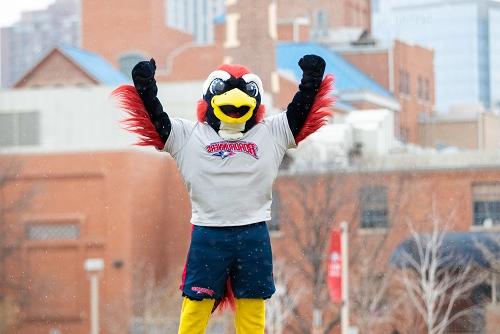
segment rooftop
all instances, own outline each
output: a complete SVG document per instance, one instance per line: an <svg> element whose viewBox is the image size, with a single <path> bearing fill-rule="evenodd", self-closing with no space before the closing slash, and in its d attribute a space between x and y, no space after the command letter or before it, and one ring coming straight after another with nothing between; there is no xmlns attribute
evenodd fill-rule
<svg viewBox="0 0 500 334"><path fill-rule="evenodd" d="M301 77L301 70L297 64L297 60L307 54L315 54L324 58L326 62L326 72L335 74L335 87L337 91L370 91L379 95L390 98L395 98L390 92L370 78L338 54L326 48L314 43L278 43L276 47L276 58L278 69L283 72L286 71L292 73L296 81L299 82Z"/></svg>
<svg viewBox="0 0 500 334"><path fill-rule="evenodd" d="M75 62L80 68L97 81L105 85L113 86L128 83L130 80L124 75L112 66L111 64L98 54L88 51L71 46L65 45L57 48L66 56Z"/></svg>

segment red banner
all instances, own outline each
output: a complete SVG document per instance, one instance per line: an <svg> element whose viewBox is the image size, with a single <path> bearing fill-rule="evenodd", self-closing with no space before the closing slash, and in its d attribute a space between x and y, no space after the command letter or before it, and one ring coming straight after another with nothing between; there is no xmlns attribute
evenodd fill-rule
<svg viewBox="0 0 500 334"><path fill-rule="evenodd" d="M342 303L342 290L341 286L342 268L341 243L341 233L340 229L334 229L332 232L330 242L330 247L328 255L327 276L327 281L330 297L333 302L338 304Z"/></svg>

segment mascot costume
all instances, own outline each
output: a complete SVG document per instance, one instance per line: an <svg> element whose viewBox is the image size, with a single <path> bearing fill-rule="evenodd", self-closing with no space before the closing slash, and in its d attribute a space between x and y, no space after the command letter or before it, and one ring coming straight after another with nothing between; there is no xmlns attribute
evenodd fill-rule
<svg viewBox="0 0 500 334"><path fill-rule="evenodd" d="M271 245L266 223L271 217L272 186L285 152L325 124L332 111L334 100L330 94L333 82L333 75L323 77L326 63L320 56L306 55L298 62L303 74L298 90L286 111L264 119L264 107L261 103L263 88L260 78L241 65L222 65L210 74L203 85L203 97L198 103L197 122L168 117L157 97L157 86L154 76L156 68L154 60L140 62L131 70L134 86L121 86L113 92L121 107L128 112L129 118L124 121L128 129L140 136L139 145L150 145L167 152L174 158L187 187L192 207L192 236L181 285L183 300L178 334L201 334L205 332L210 315L221 302L230 304L235 310L235 325L237 334L263 334L265 329L265 299L270 298L275 291L273 276Z"/></svg>

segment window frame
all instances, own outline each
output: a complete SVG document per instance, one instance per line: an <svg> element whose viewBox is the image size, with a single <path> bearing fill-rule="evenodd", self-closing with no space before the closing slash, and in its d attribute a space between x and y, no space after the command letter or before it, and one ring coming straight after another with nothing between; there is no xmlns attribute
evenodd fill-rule
<svg viewBox="0 0 500 334"><path fill-rule="evenodd" d="M388 206L388 187L384 185L370 185L360 187L358 191L358 196L360 212L360 229L365 230L385 230L389 228L390 224L390 216ZM378 211L375 216L371 217L371 212L375 212ZM374 196L375 200L372 200Z"/></svg>
<svg viewBox="0 0 500 334"><path fill-rule="evenodd" d="M131 51L120 54L118 58L118 68L120 72L129 78L131 78L131 72L133 68L137 63L141 61L148 60L148 59L144 53L139 51Z"/></svg>
<svg viewBox="0 0 500 334"><path fill-rule="evenodd" d="M471 226L474 228L500 228L500 182L482 182L480 183L473 183L471 187L471 203L472 217ZM486 207L482 210L478 209L478 204L482 204ZM487 211L491 209L491 213Z"/></svg>
<svg viewBox="0 0 500 334"><path fill-rule="evenodd" d="M41 112L34 110L28 110L26 111L17 111L1 112L0 117L10 117L10 119L0 121L0 123L4 123L8 122L12 131L9 138L5 137L0 139L0 148L9 148L21 146L41 146ZM30 138L25 138L26 132L33 136ZM32 117L25 118L30 115ZM5 142L1 141L5 138Z"/></svg>

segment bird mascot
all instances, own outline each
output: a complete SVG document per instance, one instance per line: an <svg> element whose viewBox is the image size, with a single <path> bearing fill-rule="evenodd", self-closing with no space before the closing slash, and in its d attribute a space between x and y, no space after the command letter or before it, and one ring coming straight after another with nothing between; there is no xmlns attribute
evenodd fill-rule
<svg viewBox="0 0 500 334"><path fill-rule="evenodd" d="M203 84L203 96L198 102L196 122L168 117L157 97L157 85L154 77L156 68L154 60L139 62L132 70L133 86L126 85L117 88L113 93L122 109L128 112L128 118L124 120L128 129L140 137L138 145L150 145L167 152L174 158L187 187L192 207L192 234L181 286L183 300L178 334L201 334L205 332L210 315L220 303L229 303L235 311L235 326L237 334L263 334L265 329L265 300L271 297L275 291L270 239L266 223L271 217L272 186L286 150L294 147L302 140L325 124L332 111L334 100L331 95L333 75L324 75L326 62L318 55L306 55L298 62L303 74L298 90L285 112L264 118L263 87L261 79L244 66L224 64L211 73Z"/></svg>

